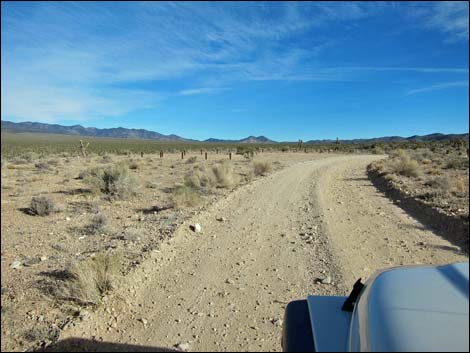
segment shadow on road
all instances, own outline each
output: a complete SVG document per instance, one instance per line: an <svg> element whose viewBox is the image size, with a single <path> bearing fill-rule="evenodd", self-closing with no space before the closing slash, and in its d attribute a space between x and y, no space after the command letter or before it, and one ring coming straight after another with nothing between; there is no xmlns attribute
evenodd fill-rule
<svg viewBox="0 0 470 353"><path fill-rule="evenodd" d="M97 341L79 338L69 338L57 342L45 348L34 350L37 352L181 352L173 348L169 348L153 346L143 346L137 345Z"/></svg>
<svg viewBox="0 0 470 353"><path fill-rule="evenodd" d="M376 188L412 217L428 228L433 230L435 234L447 240L453 245L459 247L464 254L468 255L470 243L469 240L469 222L468 217L454 216L450 216L440 212L434 208L394 188L390 188L387 182L383 177L383 175L372 169L368 168L367 172L370 179Z"/></svg>

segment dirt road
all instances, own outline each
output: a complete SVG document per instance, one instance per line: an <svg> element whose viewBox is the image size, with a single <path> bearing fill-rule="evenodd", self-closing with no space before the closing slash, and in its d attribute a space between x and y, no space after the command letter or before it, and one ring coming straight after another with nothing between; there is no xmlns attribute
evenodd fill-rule
<svg viewBox="0 0 470 353"><path fill-rule="evenodd" d="M189 228L189 223L182 226L175 237L154 253L106 302L103 308L92 314L82 323L65 331L62 338L75 337L104 341L167 348L183 343L192 351L280 351L283 311L287 302L311 294L346 294L358 277L366 277L377 269L394 265L424 263L440 263L469 260L459 250L406 215L402 210L380 194L366 177L366 166L378 156L333 156L327 158L299 163L242 187L191 220L202 225L202 233L194 233ZM317 283L320 277L328 284Z"/></svg>

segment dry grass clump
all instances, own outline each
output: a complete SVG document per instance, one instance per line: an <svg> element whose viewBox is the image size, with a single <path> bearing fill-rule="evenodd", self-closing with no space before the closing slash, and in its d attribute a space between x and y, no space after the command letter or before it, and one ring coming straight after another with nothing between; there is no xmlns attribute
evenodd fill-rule
<svg viewBox="0 0 470 353"><path fill-rule="evenodd" d="M430 180L425 184L438 192L446 194L451 192L453 188L453 184L451 179L447 176L441 176L443 177L438 177Z"/></svg>
<svg viewBox="0 0 470 353"><path fill-rule="evenodd" d="M187 207L193 207L198 205L203 201L202 197L199 192L192 187L185 185L176 186L173 190L172 195L173 205L178 208Z"/></svg>
<svg viewBox="0 0 470 353"><path fill-rule="evenodd" d="M239 181L233 170L233 166L229 161L224 161L224 162L217 164L212 167L212 172L214 176L215 182L217 187L224 188L230 187L237 184Z"/></svg>
<svg viewBox="0 0 470 353"><path fill-rule="evenodd" d="M56 327L43 323L37 323L37 324L24 332L22 336L25 340L29 342L48 341L54 341L59 338L60 330Z"/></svg>
<svg viewBox="0 0 470 353"><path fill-rule="evenodd" d="M106 164L111 163L113 162L113 158L108 154L106 154L100 159L100 163Z"/></svg>
<svg viewBox="0 0 470 353"><path fill-rule="evenodd" d="M100 303L101 299L104 295L115 287L120 266L120 258L118 255L104 254L99 254L94 257L75 263L66 271L67 275L66 278L60 287L56 288L55 294L59 299L70 300L82 305L96 305Z"/></svg>
<svg viewBox="0 0 470 353"><path fill-rule="evenodd" d="M406 151L402 150L398 150L393 156L393 158L390 163L390 167L392 172L405 176L410 177L418 177L420 173L418 162L409 156Z"/></svg>
<svg viewBox="0 0 470 353"><path fill-rule="evenodd" d="M225 161L215 165L209 169L208 168L199 166L185 176L184 180L185 186L196 189L207 189L212 187L225 188L231 187L239 183L239 177L234 173L233 166L229 161Z"/></svg>
<svg viewBox="0 0 470 353"><path fill-rule="evenodd" d="M272 169L272 165L268 162L259 161L255 161L254 163L253 161L254 174L257 176L261 175L263 176L270 172Z"/></svg>
<svg viewBox="0 0 470 353"><path fill-rule="evenodd" d="M45 162L39 162L35 164L36 169L40 172L46 172L51 171L51 168L49 164Z"/></svg>
<svg viewBox="0 0 470 353"><path fill-rule="evenodd" d="M436 167L432 166L426 171L427 174L432 175L440 175L442 174L442 170Z"/></svg>
<svg viewBox="0 0 470 353"><path fill-rule="evenodd" d="M466 158L456 158L447 162L445 168L448 169L468 169L469 167L469 160Z"/></svg>
<svg viewBox="0 0 470 353"><path fill-rule="evenodd" d="M98 234L105 233L107 230L108 220L103 214L99 213L92 217L91 221L85 228L86 233L91 234Z"/></svg>
<svg viewBox="0 0 470 353"><path fill-rule="evenodd" d="M93 177L99 177L103 172L103 167L95 167L93 168L87 169L80 172L78 176L78 179L84 180L85 179L88 177L92 176Z"/></svg>
<svg viewBox="0 0 470 353"><path fill-rule="evenodd" d="M188 164L192 164L196 162L197 160L197 156L193 156L189 158L186 162Z"/></svg>
<svg viewBox="0 0 470 353"><path fill-rule="evenodd" d="M129 169L134 170L136 170L140 168L140 163L138 161L130 159L128 163Z"/></svg>
<svg viewBox="0 0 470 353"><path fill-rule="evenodd" d="M45 216L50 214L56 210L55 205L53 201L53 200L46 196L34 196L31 201L30 208L30 212L35 215L41 216Z"/></svg>
<svg viewBox="0 0 470 353"><path fill-rule="evenodd" d="M92 174L84 178L84 181L91 189L95 193L101 192L111 199L126 199L136 194L138 190L139 186L137 178L129 172L129 168L124 164L120 163L104 169L95 169L96 175Z"/></svg>
<svg viewBox="0 0 470 353"><path fill-rule="evenodd" d="M211 171L204 167L199 167L188 173L184 178L184 182L185 186L189 187L194 189L209 188L215 185L215 180L213 175Z"/></svg>
<svg viewBox="0 0 470 353"><path fill-rule="evenodd" d="M38 158L38 155L36 153L30 152L31 153L26 153L16 157L11 160L12 164L20 165L21 164L27 164L31 163Z"/></svg>

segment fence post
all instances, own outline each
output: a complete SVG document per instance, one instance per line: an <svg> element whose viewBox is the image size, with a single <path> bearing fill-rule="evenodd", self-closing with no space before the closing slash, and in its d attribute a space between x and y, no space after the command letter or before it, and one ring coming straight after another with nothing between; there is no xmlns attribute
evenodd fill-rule
<svg viewBox="0 0 470 353"><path fill-rule="evenodd" d="M207 160L207 152L205 152L205 160Z"/></svg>
<svg viewBox="0 0 470 353"><path fill-rule="evenodd" d="M229 157L230 161L232 158L232 154L233 153L229 152Z"/></svg>
<svg viewBox="0 0 470 353"><path fill-rule="evenodd" d="M184 159L184 151L182 151L181 154L181 159Z"/></svg>

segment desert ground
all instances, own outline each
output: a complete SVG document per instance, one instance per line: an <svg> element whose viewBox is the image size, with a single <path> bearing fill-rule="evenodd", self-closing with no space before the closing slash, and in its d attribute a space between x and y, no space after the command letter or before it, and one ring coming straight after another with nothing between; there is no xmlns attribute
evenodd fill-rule
<svg viewBox="0 0 470 353"><path fill-rule="evenodd" d="M179 153L128 156L56 157L44 161L44 165L32 162L2 164L1 226L2 296L2 350L125 350L136 344L141 350L238 351L280 351L283 313L287 302L310 295L347 295L358 277L365 279L379 269L400 265L437 264L468 261L468 249L419 221L375 187L368 175L368 166L388 159L386 155L264 152L249 158L234 154L230 162L226 154L211 153L207 160L195 150L182 158ZM93 191L93 175L84 171L107 167L125 161L131 177L139 181L134 194L126 199L111 199ZM105 274L107 286L97 294L87 292L87 274L80 264L96 264L104 256L116 259L116 271ZM39 216L33 212L32 198L45 195L54 206L49 214ZM210 170L215 174L217 181L204 180Z"/></svg>

